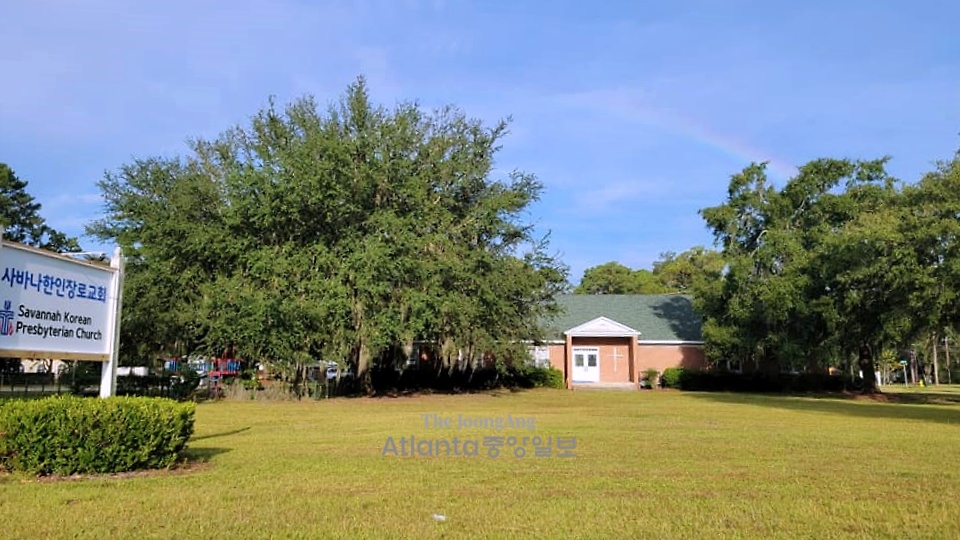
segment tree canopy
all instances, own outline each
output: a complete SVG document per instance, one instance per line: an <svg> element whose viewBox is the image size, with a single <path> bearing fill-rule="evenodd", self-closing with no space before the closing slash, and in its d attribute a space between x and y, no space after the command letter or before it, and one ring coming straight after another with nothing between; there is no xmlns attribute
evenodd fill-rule
<svg viewBox="0 0 960 540"><path fill-rule="evenodd" d="M740 358L762 369L821 369L829 365L856 366L864 378L867 391L876 390L874 372L878 361L887 351L895 354L922 338L957 326L957 294L960 200L960 161L956 156L914 185L906 185L886 173L887 158L869 161L818 159L801 167L798 174L779 189L769 184L764 164L753 164L731 178L726 202L700 211L729 265L721 280L703 282L696 290L696 302L705 317L704 335L712 358Z"/></svg>
<svg viewBox="0 0 960 540"><path fill-rule="evenodd" d="M679 254L672 252L663 252L658 260L654 262L652 270L644 269L633 270L628 267L613 261L589 268L585 271L579 285L574 289L574 294L644 294L691 293L695 285L702 280L718 279L724 266L720 253L700 246L696 246Z"/></svg>
<svg viewBox="0 0 960 540"><path fill-rule="evenodd" d="M401 103L391 110L372 104L362 77L339 100L322 110L310 96L281 107L272 101L245 125L230 129L214 140L192 140L187 157L137 159L99 181L106 203L106 217L88 225L89 234L118 243L128 255L123 332L124 355L132 357L169 352L216 351L232 345L245 356L294 373L315 358L347 361L363 379L372 366L399 361L391 355L418 340L436 343L444 366L452 369L491 353L502 359L523 351L520 341L539 337L539 317L555 309L554 294L566 284L566 268L547 251L548 245L522 217L530 204L538 199L542 186L534 175L520 171L498 172L494 159L507 132L508 120L488 126L451 106L427 113L415 103Z"/></svg>

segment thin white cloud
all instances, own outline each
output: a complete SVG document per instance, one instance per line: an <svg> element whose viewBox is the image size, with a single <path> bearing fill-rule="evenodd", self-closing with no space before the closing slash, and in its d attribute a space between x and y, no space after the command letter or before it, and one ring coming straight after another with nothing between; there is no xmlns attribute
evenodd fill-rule
<svg viewBox="0 0 960 540"><path fill-rule="evenodd" d="M103 199L101 193L82 193L78 194L62 193L62 194L49 198L45 201L41 201L43 211L48 212L54 210L58 210L73 206L81 206L89 208L92 205L102 203Z"/></svg>
<svg viewBox="0 0 960 540"><path fill-rule="evenodd" d="M663 191L657 187L663 182L623 181L617 182L603 183L594 188L581 191L577 198L579 202L578 207L594 211L604 211L602 212L621 210L638 202L662 195Z"/></svg>
<svg viewBox="0 0 960 540"><path fill-rule="evenodd" d="M679 206L705 206L721 201L720 194L704 189L701 183L692 181L682 183L674 182L664 178L650 180L636 179L605 181L601 179L586 179L570 198L576 201L576 210L585 209L596 212L619 214L625 212L632 212L639 207L666 209ZM708 181L714 185L719 185L714 177Z"/></svg>
<svg viewBox="0 0 960 540"><path fill-rule="evenodd" d="M573 108L588 109L606 117L611 117L641 125L653 127L688 138L690 142L711 147L730 156L742 159L745 165L750 161L760 162L765 161L769 162L769 169L783 179L791 178L796 172L796 167L781 158L775 156L768 150L747 142L735 134L724 133L711 127L707 124L684 116L672 108L657 104L657 92L639 88L612 88L553 95L553 101Z"/></svg>

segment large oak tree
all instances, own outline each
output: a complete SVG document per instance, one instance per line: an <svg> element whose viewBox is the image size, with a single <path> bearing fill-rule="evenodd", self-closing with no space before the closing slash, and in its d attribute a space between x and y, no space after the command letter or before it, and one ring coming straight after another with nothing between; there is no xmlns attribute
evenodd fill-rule
<svg viewBox="0 0 960 540"><path fill-rule="evenodd" d="M146 355L178 347L181 352L219 349L233 344L246 357L269 363L296 376L312 358L346 359L365 381L372 365L391 361L391 351L408 350L415 339L437 343L444 368L471 364L488 352L500 359L525 354L521 341L539 338L539 317L556 309L552 296L566 284L566 269L522 218L543 188L532 174L515 171L499 178L493 161L508 127L504 121L490 127L452 107L427 113L414 103L403 103L390 110L372 104L362 77L336 102L323 110L309 96L281 108L272 102L245 126L235 127L214 140L192 141L189 156L173 159L143 159L124 166L99 182L107 204L106 216L88 227L90 234L119 243L130 255L124 313L124 349L128 355Z"/></svg>

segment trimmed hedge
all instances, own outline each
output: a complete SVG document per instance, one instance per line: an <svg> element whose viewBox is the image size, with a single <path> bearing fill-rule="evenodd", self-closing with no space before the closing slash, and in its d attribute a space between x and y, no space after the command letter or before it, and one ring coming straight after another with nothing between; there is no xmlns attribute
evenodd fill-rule
<svg viewBox="0 0 960 540"><path fill-rule="evenodd" d="M689 391L709 391L773 393L841 392L857 388L860 382L848 375L833 375L814 373L799 373L795 374L785 373L741 373L722 371L710 371L688 370L680 368L669 368L663 373L664 386Z"/></svg>
<svg viewBox="0 0 960 540"><path fill-rule="evenodd" d="M194 430L195 404L177 402L164 398L133 397L87 398L72 396L56 396L37 400L0 402L0 468L40 475L56 474L63 475L83 473L112 473L146 469L166 468L174 464Z"/></svg>
<svg viewBox="0 0 960 540"><path fill-rule="evenodd" d="M499 380L503 386L511 388L534 388L538 387L559 388L564 388L563 373L552 367L538 367L527 364L522 364L514 366L506 366L500 375Z"/></svg>
<svg viewBox="0 0 960 540"><path fill-rule="evenodd" d="M558 388L565 388L563 372L553 367L546 367L542 368L534 367L526 374L535 387Z"/></svg>
<svg viewBox="0 0 960 540"><path fill-rule="evenodd" d="M667 388L680 388L681 382L684 372L684 368L670 367L671 368L666 368L661 376L662 385Z"/></svg>

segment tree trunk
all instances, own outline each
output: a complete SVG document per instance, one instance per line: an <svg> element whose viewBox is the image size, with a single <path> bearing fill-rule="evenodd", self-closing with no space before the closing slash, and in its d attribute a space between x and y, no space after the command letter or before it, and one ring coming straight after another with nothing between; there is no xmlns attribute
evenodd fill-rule
<svg viewBox="0 0 960 540"><path fill-rule="evenodd" d="M933 382L935 385L939 385L939 374L938 351L938 336L937 332L933 332L933 348L932 352L933 372Z"/></svg>
<svg viewBox="0 0 960 540"><path fill-rule="evenodd" d="M945 348L945 352L947 371L947 385L952 384L952 367L950 357L949 339L947 334L944 337Z"/></svg>
<svg viewBox="0 0 960 540"><path fill-rule="evenodd" d="M853 354L852 350L846 349L841 350L841 358L839 368L840 373L848 373L852 378L856 376L852 359L853 359Z"/></svg>
<svg viewBox="0 0 960 540"><path fill-rule="evenodd" d="M458 364L454 361L453 356L456 350L456 346L453 340L448 337L443 340L441 348L444 367L446 370L448 377L453 375Z"/></svg>
<svg viewBox="0 0 960 540"><path fill-rule="evenodd" d="M357 350L357 371L356 375L357 381L362 392L368 395L372 393L372 383L370 373L371 353L365 339L361 335Z"/></svg>
<svg viewBox="0 0 960 540"><path fill-rule="evenodd" d="M297 362L294 369L294 374L292 386L293 386L293 390L298 400L302 398L304 391L305 381L303 363Z"/></svg>
<svg viewBox="0 0 960 540"><path fill-rule="evenodd" d="M916 385L918 382L918 375L917 356L915 351L911 350L910 353L910 366L911 384Z"/></svg>
<svg viewBox="0 0 960 540"><path fill-rule="evenodd" d="M372 393L372 384L369 371L372 357L366 338L364 337L365 325L365 312L363 303L359 299L355 297L353 306L354 326L357 338L356 345L356 379L359 389L364 393L368 395Z"/></svg>
<svg viewBox="0 0 960 540"><path fill-rule="evenodd" d="M863 394L873 394L879 392L876 381L873 348L868 344L864 344L860 347L858 360L859 368L862 373L863 379Z"/></svg>

